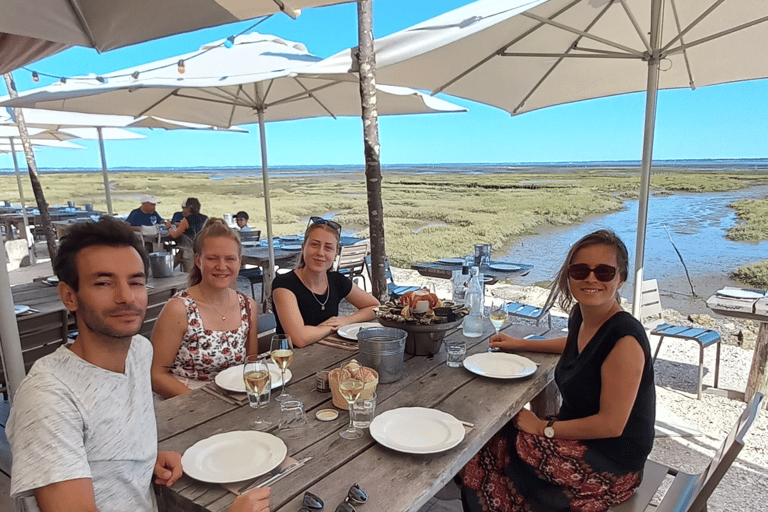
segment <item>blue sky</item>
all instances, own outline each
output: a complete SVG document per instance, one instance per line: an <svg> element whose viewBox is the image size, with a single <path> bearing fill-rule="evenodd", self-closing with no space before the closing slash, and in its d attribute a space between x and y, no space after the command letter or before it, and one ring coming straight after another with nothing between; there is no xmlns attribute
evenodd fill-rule
<svg viewBox="0 0 768 512"><path fill-rule="evenodd" d="M469 109L468 113L386 117L380 118L381 158L383 164L555 162L601 160L641 160L645 94L632 94L554 107L513 117L503 111L477 103L441 96ZM663 91L659 94L654 159L726 158L768 158L766 139L768 132L768 79L689 90ZM257 126L249 125L250 134L178 131L142 130L149 137L142 141L106 141L108 167L141 167L260 166ZM362 130L359 118L297 120L267 124L268 160L271 166L304 165L363 165ZM59 76L99 74L196 50L201 44L242 32L255 22L250 21L173 37L100 54L90 49L74 48L28 66L38 72ZM356 9L353 3L325 8L305 10L296 21L279 14L263 22L253 30L304 43L311 52L324 58L357 43ZM466 0L378 0L374 2L374 34L379 38L470 2ZM39 168L100 168L100 163L96 141L75 141L89 149L83 150L40 149L36 154ZM48 78L34 84L28 71L20 70L13 72L20 92L53 82ZM0 168L13 168L10 155L0 155ZM0 83L0 94L6 94L4 83Z"/></svg>

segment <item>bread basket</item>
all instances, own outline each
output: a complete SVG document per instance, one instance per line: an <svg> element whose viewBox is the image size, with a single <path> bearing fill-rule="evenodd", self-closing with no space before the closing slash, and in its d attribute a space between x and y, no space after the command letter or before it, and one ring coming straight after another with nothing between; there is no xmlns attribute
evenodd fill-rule
<svg viewBox="0 0 768 512"><path fill-rule="evenodd" d="M371 397L375 391L380 377L376 371L368 367L360 366L358 362L354 359L344 368L354 373L361 372L368 375L368 379L365 383L359 398L363 399ZM337 368L330 371L328 376L330 389L332 394L332 402L335 407L344 410L348 410L348 404L339 391L340 375L343 369ZM372 374L373 379L369 378Z"/></svg>

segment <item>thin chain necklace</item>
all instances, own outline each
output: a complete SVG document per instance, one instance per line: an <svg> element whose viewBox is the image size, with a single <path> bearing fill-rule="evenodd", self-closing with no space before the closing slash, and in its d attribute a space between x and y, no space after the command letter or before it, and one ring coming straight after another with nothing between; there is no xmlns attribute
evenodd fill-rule
<svg viewBox="0 0 768 512"><path fill-rule="evenodd" d="M321 307L321 311L325 311L325 306L329 299L330 295L330 287L326 276L326 281L327 287L325 300L321 303L316 294L311 289L304 281L303 276L303 270L302 272L302 276L299 276L300 279L305 286L311 293L313 297L316 301Z"/></svg>
<svg viewBox="0 0 768 512"><path fill-rule="evenodd" d="M201 295L206 302L204 304L208 307L214 310L215 314L221 315L221 321L225 321L227 317L218 309L223 305L217 305L212 301L210 301L202 290L200 290ZM222 306L227 307L227 303Z"/></svg>

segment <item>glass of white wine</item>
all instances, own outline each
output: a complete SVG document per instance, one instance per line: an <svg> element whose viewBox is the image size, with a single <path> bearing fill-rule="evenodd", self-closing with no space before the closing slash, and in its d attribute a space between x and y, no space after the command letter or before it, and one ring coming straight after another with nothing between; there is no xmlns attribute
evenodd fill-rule
<svg viewBox="0 0 768 512"><path fill-rule="evenodd" d="M243 367L243 377L249 400L249 405L258 411L260 407L260 398L265 389L270 383L270 372L265 360L256 355L250 355L245 358L245 363ZM260 418L257 412L257 417L247 425L251 430L267 430L272 424L271 422Z"/></svg>
<svg viewBox="0 0 768 512"><path fill-rule="evenodd" d="M364 383L358 373L354 373L342 366L339 384L339 390L343 398L347 401L348 405L350 419L348 428L340 433L340 436L345 439L356 439L362 436L362 432L354 427L353 422L352 405L359 397L364 388Z"/></svg>
<svg viewBox="0 0 768 512"><path fill-rule="evenodd" d="M282 391L275 399L282 402L291 398L291 395L285 392L285 371L291 363L293 359L293 346L290 336L283 334L277 334L272 336L271 343L271 357L274 363L277 365L281 372Z"/></svg>
<svg viewBox="0 0 768 512"><path fill-rule="evenodd" d="M490 320L497 334L499 334L501 328L508 319L508 313L506 309L506 301L499 299L492 299L489 315Z"/></svg>

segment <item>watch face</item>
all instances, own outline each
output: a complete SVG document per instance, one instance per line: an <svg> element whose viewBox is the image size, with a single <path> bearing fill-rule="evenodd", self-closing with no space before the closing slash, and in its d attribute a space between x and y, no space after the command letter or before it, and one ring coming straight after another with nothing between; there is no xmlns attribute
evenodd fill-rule
<svg viewBox="0 0 768 512"><path fill-rule="evenodd" d="M555 434L554 431L554 430L551 426L547 426L546 428L545 426L544 433L545 437L549 438L553 438Z"/></svg>

